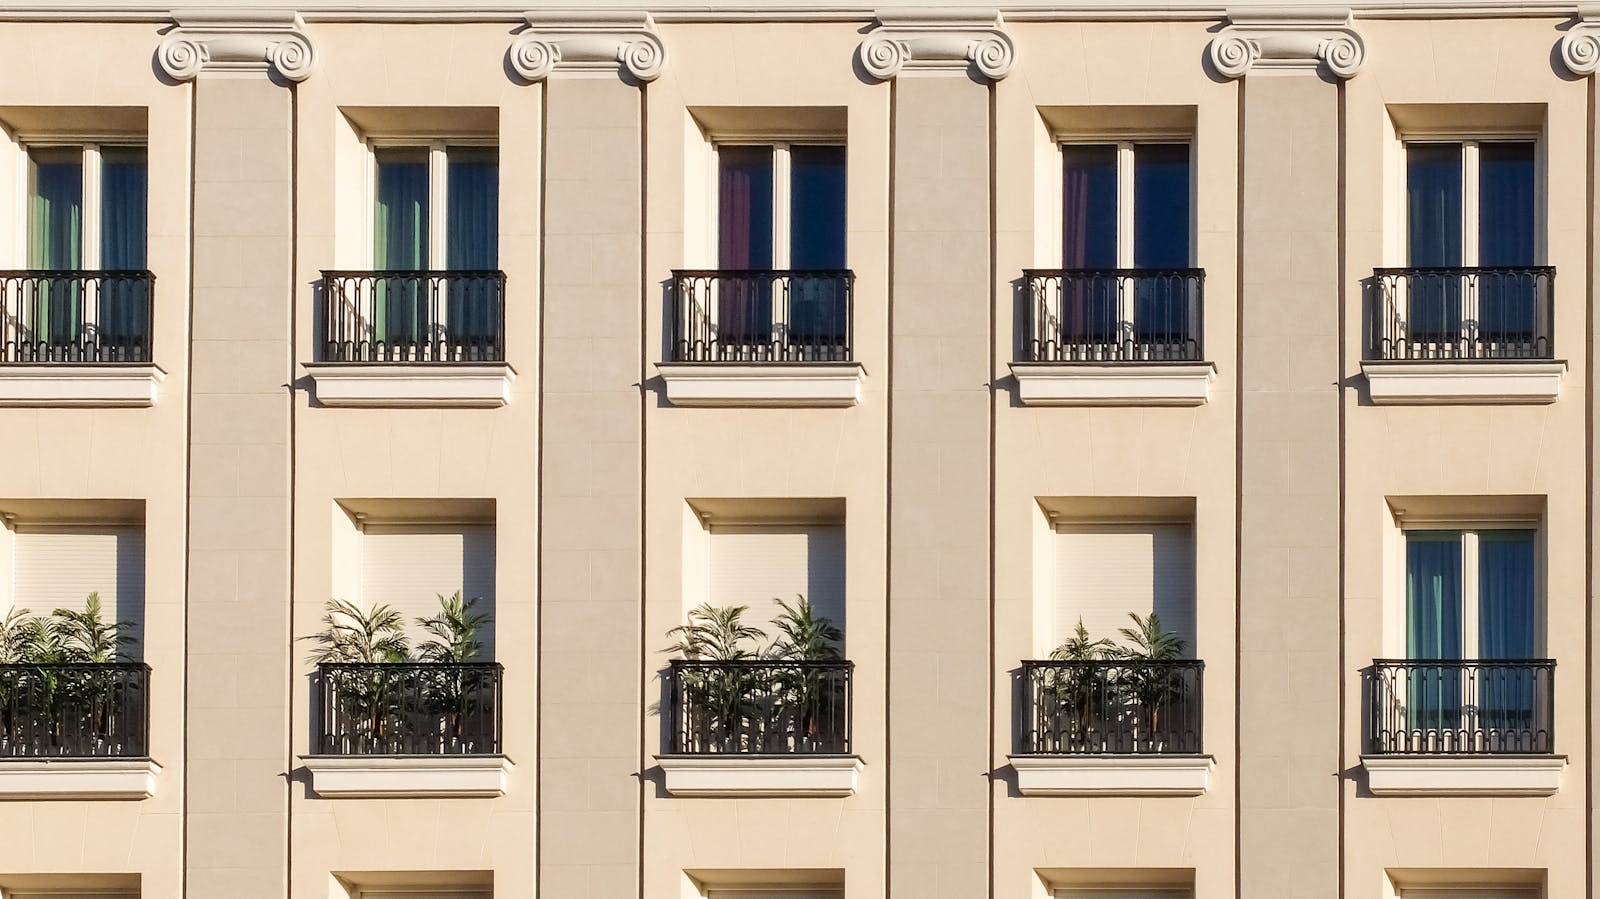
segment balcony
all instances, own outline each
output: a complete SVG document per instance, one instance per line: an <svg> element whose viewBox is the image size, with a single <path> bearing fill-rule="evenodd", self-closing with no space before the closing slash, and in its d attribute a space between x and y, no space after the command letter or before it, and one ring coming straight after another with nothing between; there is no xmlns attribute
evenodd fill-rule
<svg viewBox="0 0 1600 899"><path fill-rule="evenodd" d="M672 660L666 676L666 752L658 757L666 776L666 789L675 796L844 796L853 794L860 765L851 745L852 662Z"/></svg>
<svg viewBox="0 0 1600 899"><path fill-rule="evenodd" d="M1019 752L1011 757L1023 795L1199 795L1206 790L1211 760L1202 754L1203 661L1023 661L1020 673L1021 700L1018 738Z"/></svg>
<svg viewBox="0 0 1600 899"><path fill-rule="evenodd" d="M1363 367L1374 404L1550 403L1557 398L1565 363L1553 357L1553 283L1556 271L1551 267L1378 268L1364 286L1368 297L1367 352Z"/></svg>
<svg viewBox="0 0 1600 899"><path fill-rule="evenodd" d="M851 406L860 401L864 372L853 356L854 274L847 270L809 271L773 270L675 270L671 286L671 344L668 361L659 364L670 403L681 406Z"/></svg>
<svg viewBox="0 0 1600 899"><path fill-rule="evenodd" d="M1376 660L1364 674L1367 729L1363 760L1374 795L1449 795L1487 793L1499 795L1547 795L1556 791L1565 758L1554 756L1554 660Z"/></svg>
<svg viewBox="0 0 1600 899"><path fill-rule="evenodd" d="M76 664L0 664L0 798L146 798L153 794L159 767L149 760L149 667L143 664L115 663L84 663Z"/></svg>
<svg viewBox="0 0 1600 899"><path fill-rule="evenodd" d="M500 407L510 400L510 385L516 375L505 362L505 274L499 271L323 271L319 294L318 359L306 366L315 384L319 404L332 407Z"/></svg>
<svg viewBox="0 0 1600 899"><path fill-rule="evenodd" d="M1019 360L1011 365L1023 405L1200 405L1207 401L1215 367L1203 360L1204 271L1200 269L1135 269L1024 270Z"/></svg>
<svg viewBox="0 0 1600 899"><path fill-rule="evenodd" d="M151 345L154 275L148 271L57 270L0 270L0 405L25 407L68 406L112 407L153 405L163 373L152 364Z"/></svg>
<svg viewBox="0 0 1600 899"><path fill-rule="evenodd" d="M325 663L318 666L316 680L320 718L315 755L303 757L313 777L313 790L327 798L390 796L480 797L503 795L509 763L501 753L502 667L496 663Z"/></svg>

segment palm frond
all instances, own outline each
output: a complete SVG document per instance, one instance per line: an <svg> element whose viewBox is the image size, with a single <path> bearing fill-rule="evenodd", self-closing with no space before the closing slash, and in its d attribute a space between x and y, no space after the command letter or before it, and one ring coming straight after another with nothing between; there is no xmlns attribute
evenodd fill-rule
<svg viewBox="0 0 1600 899"><path fill-rule="evenodd" d="M478 599L464 599L461 590L448 597L439 594L440 609L434 616L417 618L416 623L432 637L417 647L417 657L420 661L442 663L458 663L470 661L478 657L482 650L482 643L477 638L478 632L492 620L492 615L473 611Z"/></svg>
<svg viewBox="0 0 1600 899"><path fill-rule="evenodd" d="M689 612L687 623L668 630L668 636L677 636L677 642L667 648L668 652L681 654L684 658L729 661L755 658L758 654L746 644L764 640L766 635L762 629L743 624L742 617L748 610L748 606L714 606L702 604Z"/></svg>
<svg viewBox="0 0 1600 899"><path fill-rule="evenodd" d="M803 661L836 661L842 659L843 632L827 616L817 614L811 603L802 595L797 594L796 603L792 606L781 598L774 598L781 610L772 623L779 633L769 651L772 658Z"/></svg>
<svg viewBox="0 0 1600 899"><path fill-rule="evenodd" d="M410 643L404 632L404 619L400 612L385 603L367 610L349 601L336 598L328 600L322 620L323 630L307 638L319 644L312 654L312 660L321 663L377 663L406 661L410 653Z"/></svg>

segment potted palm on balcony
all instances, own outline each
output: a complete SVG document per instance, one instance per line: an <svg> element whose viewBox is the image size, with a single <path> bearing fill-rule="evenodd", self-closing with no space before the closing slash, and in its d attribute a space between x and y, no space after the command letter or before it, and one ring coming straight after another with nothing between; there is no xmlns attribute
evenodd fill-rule
<svg viewBox="0 0 1600 899"><path fill-rule="evenodd" d="M8 755L111 755L126 748L114 744L120 730L114 718L124 713L128 692L139 687L109 667L120 661L123 651L137 640L125 632L131 621L106 622L98 592L89 593L82 610L57 608L47 617L35 617L28 609L12 610L0 624L0 663L13 666L3 685L4 718L0 718Z"/></svg>
<svg viewBox="0 0 1600 899"><path fill-rule="evenodd" d="M736 664L695 666L678 672L683 709L699 709L701 714L690 717L698 732L684 736L705 747L706 751L722 753L741 751L750 722L757 711L756 696L758 685L754 674L738 663L756 660L759 656L749 645L766 637L762 629L742 623L749 606L716 606L702 604L689 612L687 623L671 629L667 634L679 638L667 651L677 653L690 662L727 662Z"/></svg>
<svg viewBox="0 0 1600 899"><path fill-rule="evenodd" d="M311 658L320 664L368 664L405 662L411 649L405 632L403 616L391 606L382 603L368 610L343 599L330 599L325 607L322 630L311 637L318 645ZM335 683L324 687L336 692L334 705L340 708L344 719L359 723L357 733L341 737L341 742L348 739L365 740L369 750L380 750L386 735L386 723L394 714L393 692L388 688L388 677L378 669L338 670ZM325 727L335 723L327 720Z"/></svg>
<svg viewBox="0 0 1600 899"><path fill-rule="evenodd" d="M843 632L826 616L820 615L803 595L797 595L793 606L781 598L776 599L781 611L772 623L779 633L769 652L770 658L797 663L794 667L781 669L775 679L774 690L779 713L773 718L794 720L793 738L808 752L827 751L841 742L841 735L823 721L825 712L842 708L843 683L835 675L811 663L842 661ZM789 730L781 725L772 729L779 738Z"/></svg>
<svg viewBox="0 0 1600 899"><path fill-rule="evenodd" d="M1093 665L1076 664L1056 669L1047 669L1049 680L1044 687L1056 698L1056 720L1047 722L1054 737L1053 742L1063 751L1081 752L1089 748L1096 722L1104 713L1103 682L1104 672ZM1117 649L1109 639L1091 638L1080 616L1072 636L1050 652L1050 660L1059 662L1088 663L1102 661L1113 656ZM1061 717L1067 718L1063 728Z"/></svg>
<svg viewBox="0 0 1600 899"><path fill-rule="evenodd" d="M467 717L484 711L484 672L463 667L478 660L483 646L477 635L493 621L491 615L474 611L479 599L464 599L461 590L448 597L439 594L440 608L434 616L416 619L417 624L431 637L417 647L416 661L438 666L437 670L424 677L422 692L429 720L420 724L431 727L435 719L443 730L441 752L474 752L478 747L463 744L463 722Z"/></svg>
<svg viewBox="0 0 1600 899"><path fill-rule="evenodd" d="M1175 632L1166 630L1155 611L1144 617L1129 612L1133 626L1120 628L1119 633L1128 645L1117 650L1117 658L1133 663L1121 673L1120 693L1132 700L1132 708L1128 713L1134 715L1136 742L1144 742L1146 751L1160 751L1164 742L1162 712L1181 696L1186 684L1170 665L1148 664L1179 660L1187 648L1185 640Z"/></svg>

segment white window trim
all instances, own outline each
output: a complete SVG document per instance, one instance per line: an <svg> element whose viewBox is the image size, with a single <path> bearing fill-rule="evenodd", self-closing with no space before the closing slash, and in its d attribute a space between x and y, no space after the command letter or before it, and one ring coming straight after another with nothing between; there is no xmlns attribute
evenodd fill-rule
<svg viewBox="0 0 1600 899"><path fill-rule="evenodd" d="M1478 537L1480 532L1491 530L1534 530L1535 574L1534 612L1535 658L1544 658L1547 652L1547 572L1545 531L1539 519L1513 516L1504 518L1408 518L1401 523L1396 567L1398 579L1392 612L1393 634L1389 658L1405 658L1407 641L1407 573L1408 533L1412 531L1460 531L1462 536L1461 611L1461 654L1464 661L1478 660Z"/></svg>
<svg viewBox="0 0 1600 899"><path fill-rule="evenodd" d="M712 263L707 268L718 269L721 261L717 257L720 244L720 178L721 150L725 147L770 147L773 152L772 241L772 270L787 270L791 263L791 240L790 215L792 203L791 164L791 149L796 146L846 146L843 135L796 135L792 136L744 136L719 138L712 141L707 182L707 214L706 233L710 236L706 252ZM785 327L782 304L774 303L772 324L775 332ZM719 305L713 295L708 301L707 315L715 332Z"/></svg>

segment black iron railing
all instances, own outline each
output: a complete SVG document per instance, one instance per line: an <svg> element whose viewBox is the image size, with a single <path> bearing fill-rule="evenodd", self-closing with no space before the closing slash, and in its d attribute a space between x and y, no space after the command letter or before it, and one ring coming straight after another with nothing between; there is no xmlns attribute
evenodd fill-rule
<svg viewBox="0 0 1600 899"><path fill-rule="evenodd" d="M69 364L120 363L150 363L154 275L148 271L67 270L0 270L0 364L64 363Z"/></svg>
<svg viewBox="0 0 1600 899"><path fill-rule="evenodd" d="M1368 285L1370 318L1369 359L1402 361L1553 359L1552 319L1554 267L1542 267L1416 268L1376 269Z"/></svg>
<svg viewBox="0 0 1600 899"><path fill-rule="evenodd" d="M849 754L851 750L851 662L711 661L671 660L667 677L670 714L669 754L706 755L757 754Z"/></svg>
<svg viewBox="0 0 1600 899"><path fill-rule="evenodd" d="M1022 325L1021 361L1031 362L1090 363L1143 362L1190 362L1203 360L1203 269L1168 269L1134 268L1124 269L1024 270L1027 293Z"/></svg>
<svg viewBox="0 0 1600 899"><path fill-rule="evenodd" d="M1144 755L1198 754L1202 753L1203 661L1023 661L1022 666L1023 702L1020 739L1021 755L1139 754Z"/></svg>
<svg viewBox="0 0 1600 899"><path fill-rule="evenodd" d="M1365 676L1369 720L1366 750L1371 754L1546 754L1554 752L1554 660L1376 660Z"/></svg>
<svg viewBox="0 0 1600 899"><path fill-rule="evenodd" d="M77 664L0 664L0 757L27 758L147 757L148 753L148 665L134 663L85 663Z"/></svg>
<svg viewBox="0 0 1600 899"><path fill-rule="evenodd" d="M321 326L322 361L369 363L439 363L502 362L505 357L504 319L505 275L499 271L390 270L386 271L324 271L321 286L322 317Z"/></svg>
<svg viewBox="0 0 1600 899"><path fill-rule="evenodd" d="M475 755L500 753L502 666L496 663L325 663L318 666L317 683L321 698L321 736L316 750L323 755Z"/></svg>
<svg viewBox="0 0 1600 899"><path fill-rule="evenodd" d="M847 270L674 270L673 275L673 312L671 362L783 363L788 362L851 362L854 274Z"/></svg>

